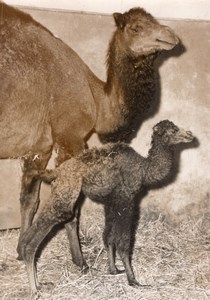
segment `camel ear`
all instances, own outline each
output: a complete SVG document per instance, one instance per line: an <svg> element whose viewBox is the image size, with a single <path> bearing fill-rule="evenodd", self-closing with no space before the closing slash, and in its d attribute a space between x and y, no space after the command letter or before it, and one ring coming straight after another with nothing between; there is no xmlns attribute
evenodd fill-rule
<svg viewBox="0 0 210 300"><path fill-rule="evenodd" d="M125 25L125 22L124 15L120 13L114 13L113 16L117 27L121 29L123 29Z"/></svg>

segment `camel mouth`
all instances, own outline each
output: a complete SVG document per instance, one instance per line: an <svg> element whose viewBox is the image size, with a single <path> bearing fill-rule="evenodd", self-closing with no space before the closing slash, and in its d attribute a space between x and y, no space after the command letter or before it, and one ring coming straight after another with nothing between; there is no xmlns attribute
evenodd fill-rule
<svg viewBox="0 0 210 300"><path fill-rule="evenodd" d="M166 26L161 26L160 30L158 34L155 38L156 42L160 48L160 49L165 50L170 50L174 48L180 41L178 37L173 31L173 30Z"/></svg>
<svg viewBox="0 0 210 300"><path fill-rule="evenodd" d="M174 48L179 42L179 41L180 40L176 39L172 42L173 41L169 41L158 39L156 39L156 41L159 45L161 49L168 50L170 50Z"/></svg>
<svg viewBox="0 0 210 300"><path fill-rule="evenodd" d="M177 134L172 134L170 138L170 143L168 144L175 145L182 143L189 143L193 141L195 137L193 135L191 132L192 131L186 131L182 129L180 129L180 130L175 133Z"/></svg>
<svg viewBox="0 0 210 300"><path fill-rule="evenodd" d="M131 52L136 56L141 55L146 55L150 54L163 50L170 50L174 48L178 43L177 41L167 41L159 39L156 39L153 43L138 47L134 48L130 48Z"/></svg>
<svg viewBox="0 0 210 300"><path fill-rule="evenodd" d="M188 142L192 142L194 139L194 137L191 132L190 133L189 132L185 138Z"/></svg>
<svg viewBox="0 0 210 300"><path fill-rule="evenodd" d="M194 137L191 131L186 131L180 130L180 132L179 136L180 142L189 143L193 141L194 139Z"/></svg>

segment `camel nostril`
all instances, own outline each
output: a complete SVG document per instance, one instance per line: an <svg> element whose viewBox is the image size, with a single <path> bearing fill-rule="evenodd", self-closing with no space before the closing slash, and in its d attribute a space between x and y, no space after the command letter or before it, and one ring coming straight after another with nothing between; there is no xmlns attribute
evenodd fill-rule
<svg viewBox="0 0 210 300"><path fill-rule="evenodd" d="M191 140L192 142L194 139L194 137L191 131L187 131L186 134L187 134L187 138Z"/></svg>

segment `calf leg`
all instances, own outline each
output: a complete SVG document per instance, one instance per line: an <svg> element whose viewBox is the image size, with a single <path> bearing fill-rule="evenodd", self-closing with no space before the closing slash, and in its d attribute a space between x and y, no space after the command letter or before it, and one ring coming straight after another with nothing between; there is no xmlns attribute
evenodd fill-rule
<svg viewBox="0 0 210 300"><path fill-rule="evenodd" d="M35 256L37 249L43 240L51 230L58 222L57 218L55 217L56 216L43 214L38 217L38 218L33 224L23 235L22 242L20 248L21 256L22 256L25 263L30 286L32 294L35 299L38 298L38 292L37 290L38 286L37 275L34 262Z"/></svg>
<svg viewBox="0 0 210 300"><path fill-rule="evenodd" d="M135 279L135 276L133 270L131 266L131 263L129 253L127 253L121 249L119 250L117 250L122 260L125 270L127 277L127 278L129 285L134 286L139 286L139 282Z"/></svg>
<svg viewBox="0 0 210 300"><path fill-rule="evenodd" d="M104 244L107 250L108 258L108 263L109 273L112 275L116 275L124 272L124 270L118 270L115 264L116 252L116 247L114 243L113 230L113 226L114 216L111 208L111 204L109 208L109 204L105 206L105 227L103 235L103 238Z"/></svg>
<svg viewBox="0 0 210 300"><path fill-rule="evenodd" d="M110 243L107 249L108 255L108 260L109 272L111 275L115 275L120 274L125 272L125 270L120 270L116 267L115 263L116 253L116 248L114 244L112 243L111 245Z"/></svg>
<svg viewBox="0 0 210 300"><path fill-rule="evenodd" d="M75 186L76 191L72 191L74 196L72 198L70 193L71 191L61 189L55 191L55 194L52 194L49 200L44 207L42 211L37 218L33 223L26 231L23 235L20 247L20 253L24 260L27 270L30 285L32 293L35 295L37 294L37 285L36 272L34 264L34 260L37 249L43 240L55 225L68 220L73 216L74 205L78 197L80 190L80 182L76 188ZM66 197L58 198L58 194L62 196L62 190Z"/></svg>
<svg viewBox="0 0 210 300"><path fill-rule="evenodd" d="M131 242L131 232L133 217L133 209L132 202L126 199L119 199L112 198L109 203L105 207L105 221L104 242L108 249L108 256L109 266L111 274L115 274L119 273L115 265L115 250L114 245L123 263L129 284L133 286L138 286L139 284L135 277L134 273L131 266L130 252Z"/></svg>
<svg viewBox="0 0 210 300"><path fill-rule="evenodd" d="M30 157L23 159L23 173L21 185L20 202L21 222L21 226L19 239L17 249L18 255L18 259L22 259L20 253L20 247L23 234L31 225L35 214L37 210L40 201L39 196L41 181L38 179L36 179L29 175L30 171L34 169L36 170L40 170L45 168L48 162L51 155L51 151L49 153L41 155L41 156L36 158Z"/></svg>
<svg viewBox="0 0 210 300"><path fill-rule="evenodd" d="M81 249L79 238L79 228L78 223L79 225L80 208L78 207L75 211L75 215L74 219L70 222L66 223L65 226L67 233L68 240L69 240L71 256L72 256L72 261L83 270L87 270L88 266L83 256ZM72 156L75 156L82 152L86 147L86 146L83 139L79 139L78 137L74 137L72 135L69 144L66 138L64 142L61 138L57 140L57 146L56 144L57 149L56 166L58 166L64 161L68 159ZM68 131L67 136L71 137Z"/></svg>
<svg viewBox="0 0 210 300"><path fill-rule="evenodd" d="M79 212L77 208L76 210L74 219L70 222L66 223L65 226L67 233L68 238L70 246L71 256L72 256L72 260L75 264L81 268L81 270L85 272L88 268L88 266L84 258L82 253L80 244L79 240L78 227L78 222Z"/></svg>
<svg viewBox="0 0 210 300"><path fill-rule="evenodd" d="M117 269L115 264L116 252L114 245L115 244L109 244L108 247L107 251L108 253L108 259L109 273L113 275L115 275L119 273L119 270Z"/></svg>
<svg viewBox="0 0 210 300"><path fill-rule="evenodd" d="M134 286L139 286L139 284L135 277L131 264L131 254L130 256L131 248L131 233L132 215L126 217L127 224L123 228L124 222L126 220L121 219L123 220L118 219L116 226L115 238L116 240L116 249L123 263L127 277L127 278L129 285Z"/></svg>

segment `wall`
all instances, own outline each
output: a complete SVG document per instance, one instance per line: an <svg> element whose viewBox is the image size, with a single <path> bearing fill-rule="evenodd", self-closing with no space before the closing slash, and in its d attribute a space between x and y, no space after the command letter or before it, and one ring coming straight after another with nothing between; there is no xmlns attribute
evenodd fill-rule
<svg viewBox="0 0 210 300"><path fill-rule="evenodd" d="M141 206L143 212L167 214L173 221L188 215L194 216L210 211L209 206L209 197L210 175L209 165L210 157L209 145L210 135L209 116L210 102L209 95L210 77L209 73L210 67L210 22L206 21L166 20L159 20L163 23L173 28L184 44L185 50L180 53L174 51L162 65L160 59L161 97L161 103L158 113L144 123L132 144L135 149L145 156L150 146L152 126L161 120L167 118L181 126L192 131L199 140L199 146L181 151L179 167L179 173L173 183L159 190L153 190L148 193L142 202ZM24 9L64 41L75 49L90 67L100 78L105 79L105 56L108 43L114 28L114 23L112 17L98 14L87 14L29 9ZM18 199L21 175L20 162L16 161L0 161L0 228L19 226L19 203ZM46 201L50 190L45 185L42 191L42 202ZM94 135L90 140L90 145L97 144L97 139Z"/></svg>
<svg viewBox="0 0 210 300"><path fill-rule="evenodd" d="M58 0L60 1L52 0L5 0L8 4L42 8L53 9L60 9L65 10L89 12L110 14L115 11L122 12L133 7L139 6L143 7L156 17L159 18L175 18L208 20L210 19L209 0L169 0L126 0L83 0Z"/></svg>

